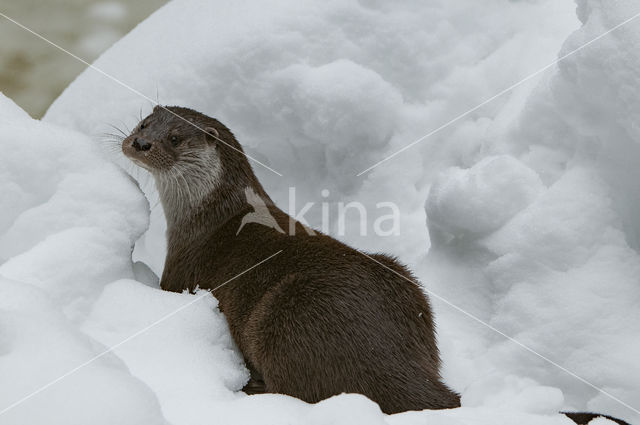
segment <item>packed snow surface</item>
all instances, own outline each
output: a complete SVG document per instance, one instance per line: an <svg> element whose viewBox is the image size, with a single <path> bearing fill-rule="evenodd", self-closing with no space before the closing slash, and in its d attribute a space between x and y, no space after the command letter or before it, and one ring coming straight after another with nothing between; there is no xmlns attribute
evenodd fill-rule
<svg viewBox="0 0 640 425"><path fill-rule="evenodd" d="M0 425L8 424L305 424L571 424L559 410L595 411L640 422L640 166L640 18L600 36L640 12L635 0L576 0L570 0L294 1L236 1L174 0L146 20L94 62L100 72L89 68L55 101L42 121L33 120L10 100L0 95L0 357ZM314 405L283 395L247 396L238 391L249 377L215 300L209 293L179 294L160 291L158 281L165 255L163 214L150 176L123 160L116 144L105 133L131 128L156 102L187 106L216 117L230 127L255 160L253 167L277 203L296 214L310 201L306 221L359 248L395 254L416 272L434 304L446 383L463 395L461 409L383 415L375 403L357 394L340 395ZM372 227L381 202L393 202L401 211L399 234L377 235ZM346 233L338 235L337 203L360 201L369 214L364 236L356 213L347 217ZM427 138L364 173L360 173L427 134ZM469 113L461 115L526 78L523 82Z"/></svg>

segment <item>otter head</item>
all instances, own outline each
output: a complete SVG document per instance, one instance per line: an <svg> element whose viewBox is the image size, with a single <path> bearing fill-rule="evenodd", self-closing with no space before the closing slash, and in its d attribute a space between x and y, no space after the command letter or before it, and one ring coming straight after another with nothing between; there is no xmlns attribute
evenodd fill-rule
<svg viewBox="0 0 640 425"><path fill-rule="evenodd" d="M123 153L136 164L151 172L156 177L174 174L184 174L203 166L203 160L211 162L210 166L215 166L216 148L216 141L221 140L218 127L224 127L218 121L190 109L177 107L164 107L156 106L151 114L141 120L129 136L124 139L122 143Z"/></svg>
<svg viewBox="0 0 640 425"><path fill-rule="evenodd" d="M153 176L168 219L187 215L197 207L220 186L222 178L222 162L220 145L237 144L232 134L223 124L212 118L188 108L156 106L150 115L142 119L129 136L122 141L122 152L136 164L150 172Z"/></svg>
<svg viewBox="0 0 640 425"><path fill-rule="evenodd" d="M235 209L230 203L237 199L244 200L244 191L246 187L251 187L263 194L263 190L257 181L240 145L228 128L215 119L188 108L156 106L151 114L141 120L131 134L122 141L122 152L136 164L147 170L153 175L167 218L170 222L200 212L205 208L220 208Z"/></svg>

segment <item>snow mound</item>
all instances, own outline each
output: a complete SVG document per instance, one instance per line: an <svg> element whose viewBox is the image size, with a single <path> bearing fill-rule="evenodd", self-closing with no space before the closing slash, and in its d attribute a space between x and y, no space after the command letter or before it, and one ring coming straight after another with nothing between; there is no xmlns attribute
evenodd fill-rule
<svg viewBox="0 0 640 425"><path fill-rule="evenodd" d="M506 155L486 157L469 169L465 170L455 167L448 169L436 178L431 188L426 207L431 237L437 232L445 232L453 236L474 235L485 235L499 228L533 201L545 189L542 181L534 171L513 157Z"/></svg>
<svg viewBox="0 0 640 425"><path fill-rule="evenodd" d="M9 196L3 196L0 251L7 261L0 263L0 369L4 384L0 390L0 423L60 424L79 423L113 424L165 423L155 394L142 382L133 376L119 358L109 352L63 379L56 380L103 352L104 347L78 330L78 326L105 285L117 276L131 276L130 248L147 226L146 203L133 182L120 170L100 157L94 143L87 137L75 132L32 120L5 97L0 96L0 114L3 118L0 138L5 153L0 160L0 192Z"/></svg>
<svg viewBox="0 0 640 425"><path fill-rule="evenodd" d="M177 405L180 413L178 423L195 423L214 413L210 400L231 400L247 379L247 373L231 339L225 322L210 294L171 294L160 290L154 283L154 274L140 264L132 265L131 253L134 243L148 226L149 206L134 180L118 167L106 160L97 145L85 135L31 119L5 97L0 97L0 116L12 118L2 122L2 145L7 151L0 160L2 173L0 191L17 196L3 199L0 235L0 253L8 259L0 264L0 372L7 384L0 391L0 423L59 424L81 423L112 424L168 423L165 417L173 423ZM137 276L146 276L146 284L131 280Z"/></svg>
<svg viewBox="0 0 640 425"><path fill-rule="evenodd" d="M453 300L461 295L478 297L469 308L485 321L532 349L537 355L511 342L494 338L477 344L474 351L499 370L506 380L526 373L531 379L564 389L568 407L607 413L635 422L640 419L632 403L640 398L640 366L634 359L640 358L640 314L636 306L640 296L639 213L637 182L639 156L637 127L637 97L640 86L640 54L629 47L640 40L640 28L630 23L564 60L547 80L536 88L519 115L499 137L484 146L485 153L508 155L540 179L509 177L508 190L500 180L489 183L491 189L477 190L474 178L486 164L486 157L466 169L449 168L435 181L426 204L429 226L434 237L444 230L455 236L465 232L474 234L476 238L433 238L428 261L437 271L431 272L431 279L455 282L454 287L442 290ZM567 39L559 55L572 51L640 12L636 2L579 1L578 14L584 25ZM571 371L566 373L548 364L542 356ZM483 386L490 381L481 377L474 385ZM488 214L498 226L485 225ZM500 175L502 167L492 165L492 172ZM580 383L572 373L587 381ZM503 203L495 209L497 197Z"/></svg>

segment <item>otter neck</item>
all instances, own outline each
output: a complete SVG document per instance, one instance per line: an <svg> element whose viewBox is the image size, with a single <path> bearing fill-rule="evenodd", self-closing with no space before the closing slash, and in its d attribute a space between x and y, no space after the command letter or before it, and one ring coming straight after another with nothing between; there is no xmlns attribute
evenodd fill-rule
<svg viewBox="0 0 640 425"><path fill-rule="evenodd" d="M262 198L268 206L274 204L252 172L234 179L220 178L218 170L213 173L209 167L210 174L205 175L201 174L175 173L154 176L167 221L167 236L169 247L183 243L187 243L202 236L203 232L213 233L230 219L244 212L250 207L245 194L247 186Z"/></svg>

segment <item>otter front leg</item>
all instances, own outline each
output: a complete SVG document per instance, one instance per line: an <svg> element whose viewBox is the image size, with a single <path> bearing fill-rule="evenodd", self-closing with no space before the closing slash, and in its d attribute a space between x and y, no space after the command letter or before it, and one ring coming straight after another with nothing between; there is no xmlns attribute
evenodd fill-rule
<svg viewBox="0 0 640 425"><path fill-rule="evenodd" d="M265 383L263 377L247 360L246 365L250 373L250 378L249 380L242 389L242 391L249 395L262 394L267 392Z"/></svg>

